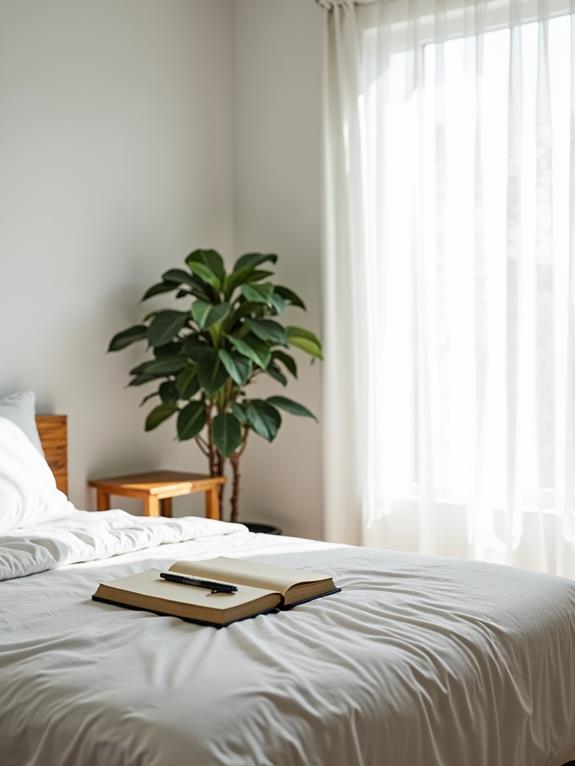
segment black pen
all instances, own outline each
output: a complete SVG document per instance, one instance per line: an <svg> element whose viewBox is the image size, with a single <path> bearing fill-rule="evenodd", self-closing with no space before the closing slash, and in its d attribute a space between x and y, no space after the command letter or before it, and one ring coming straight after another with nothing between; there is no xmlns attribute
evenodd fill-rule
<svg viewBox="0 0 575 766"><path fill-rule="evenodd" d="M235 593L239 589L235 585L223 583L176 574L171 572L160 572L160 577L168 581L208 589L213 592L230 593Z"/></svg>

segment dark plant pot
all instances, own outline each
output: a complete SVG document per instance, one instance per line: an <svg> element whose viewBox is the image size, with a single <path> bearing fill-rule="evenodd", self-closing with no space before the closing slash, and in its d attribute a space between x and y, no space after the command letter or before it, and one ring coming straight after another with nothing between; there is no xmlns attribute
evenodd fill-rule
<svg viewBox="0 0 575 766"><path fill-rule="evenodd" d="M258 523L247 522L243 522L250 532L256 533L260 533L276 535L282 535L282 530L278 527L266 524Z"/></svg>

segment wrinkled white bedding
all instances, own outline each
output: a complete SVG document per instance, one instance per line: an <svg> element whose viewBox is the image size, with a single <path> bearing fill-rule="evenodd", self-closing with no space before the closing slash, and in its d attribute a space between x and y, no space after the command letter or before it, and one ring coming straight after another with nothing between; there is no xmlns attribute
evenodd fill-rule
<svg viewBox="0 0 575 766"><path fill-rule="evenodd" d="M486 766L557 766L575 757L575 582L489 565L248 534L244 527L220 527L214 521L186 542L171 543L73 566L74 532L58 524L16 535L19 545L40 547L19 549L13 540L6 555L13 572L32 564L44 545L60 569L0 582L0 763L4 766L132 766L293 765ZM262 615L219 630L153 614L118 608L89 600L98 582L153 566L162 567L178 559L223 555L256 555L260 561L331 572L344 591L279 614ZM153 537L165 524L132 518L129 534L133 540ZM98 544L88 543L90 551L111 551L101 529ZM115 526L111 537L123 538Z"/></svg>
<svg viewBox="0 0 575 766"><path fill-rule="evenodd" d="M45 523L11 530L0 537L0 581L33 574L79 562L86 562L155 547L164 544L228 534L245 528L240 525L224 523L196 517L169 519L161 517L143 519L119 510L92 512L75 510L71 515L66 515Z"/></svg>

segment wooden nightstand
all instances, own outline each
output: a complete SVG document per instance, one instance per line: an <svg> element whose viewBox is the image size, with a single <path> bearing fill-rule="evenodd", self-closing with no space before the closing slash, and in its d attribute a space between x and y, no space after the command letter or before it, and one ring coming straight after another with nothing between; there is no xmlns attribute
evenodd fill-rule
<svg viewBox="0 0 575 766"><path fill-rule="evenodd" d="M221 476L212 477L206 474L188 473L172 471L155 471L151 472L90 480L87 484L97 490L97 507L99 511L110 510L110 495L139 498L144 501L144 516L172 516L172 497L190 495L195 492L205 492L205 516L211 519L219 519L218 491L220 486L225 482L225 478Z"/></svg>

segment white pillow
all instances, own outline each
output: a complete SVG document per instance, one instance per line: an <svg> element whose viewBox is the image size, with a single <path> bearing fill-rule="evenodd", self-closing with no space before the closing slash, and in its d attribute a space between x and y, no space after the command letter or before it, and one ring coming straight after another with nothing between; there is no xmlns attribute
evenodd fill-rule
<svg viewBox="0 0 575 766"><path fill-rule="evenodd" d="M0 416L0 533L22 527L26 527L65 516L75 511L74 507L62 492L57 489L55 479L46 461L19 427L6 418Z"/></svg>
<svg viewBox="0 0 575 766"><path fill-rule="evenodd" d="M38 432L35 419L35 393L30 391L16 393L0 398L0 417L6 418L16 424L26 435L43 457L44 453Z"/></svg>

